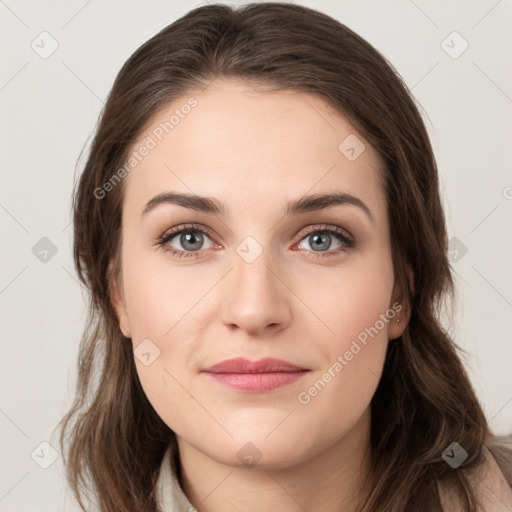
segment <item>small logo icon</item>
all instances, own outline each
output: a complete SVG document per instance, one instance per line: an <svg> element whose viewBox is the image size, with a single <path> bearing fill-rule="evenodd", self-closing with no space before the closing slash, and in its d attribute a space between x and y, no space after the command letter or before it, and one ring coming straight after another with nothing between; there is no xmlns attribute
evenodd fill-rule
<svg viewBox="0 0 512 512"><path fill-rule="evenodd" d="M468 251L468 247L457 237L452 237L449 242L448 253L448 258L452 263L456 263L462 259Z"/></svg>
<svg viewBox="0 0 512 512"><path fill-rule="evenodd" d="M254 237L248 236L237 246L236 250L237 254L243 258L246 263L252 263L262 254L263 250L262 246L258 243Z"/></svg>
<svg viewBox="0 0 512 512"><path fill-rule="evenodd" d="M458 31L452 31L441 43L441 47L452 59L456 59L460 57L468 48L469 44Z"/></svg>
<svg viewBox="0 0 512 512"><path fill-rule="evenodd" d="M43 469L47 469L57 460L58 456L58 452L47 442L43 441L33 450L31 454L31 458Z"/></svg>
<svg viewBox="0 0 512 512"><path fill-rule="evenodd" d="M247 467L251 467L255 464L261 459L262 455L261 451L251 442L248 442L238 451L237 455L240 461Z"/></svg>
<svg viewBox="0 0 512 512"><path fill-rule="evenodd" d="M457 442L453 442L444 450L441 456L451 467L455 469L461 465L468 457L468 454Z"/></svg>
<svg viewBox="0 0 512 512"><path fill-rule="evenodd" d="M338 150L350 161L354 161L365 151L366 147L364 143L354 134L349 134L338 146Z"/></svg>
<svg viewBox="0 0 512 512"><path fill-rule="evenodd" d="M146 338L135 348L134 353L135 357L145 366L150 366L160 355L160 350L156 344L150 340L151 339Z"/></svg>
<svg viewBox="0 0 512 512"><path fill-rule="evenodd" d="M32 252L41 262L46 263L57 253L58 249L47 237L42 237L32 248Z"/></svg>
<svg viewBox="0 0 512 512"><path fill-rule="evenodd" d="M31 43L31 48L43 59L47 59L58 49L59 45L57 41L53 36L46 31L42 31Z"/></svg>

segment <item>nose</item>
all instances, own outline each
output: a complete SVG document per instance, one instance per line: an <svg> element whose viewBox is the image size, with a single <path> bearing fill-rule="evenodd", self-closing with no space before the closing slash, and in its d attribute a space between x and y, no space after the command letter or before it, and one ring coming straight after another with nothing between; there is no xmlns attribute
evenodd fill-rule
<svg viewBox="0 0 512 512"><path fill-rule="evenodd" d="M236 253L233 254L234 267L227 277L226 287L223 291L224 297L222 309L222 322L232 330L239 329L251 336L261 337L271 333L274 335L287 327L292 316L289 302L292 294L287 287L280 266L275 263L270 256L270 251L265 251L254 261L249 263Z"/></svg>

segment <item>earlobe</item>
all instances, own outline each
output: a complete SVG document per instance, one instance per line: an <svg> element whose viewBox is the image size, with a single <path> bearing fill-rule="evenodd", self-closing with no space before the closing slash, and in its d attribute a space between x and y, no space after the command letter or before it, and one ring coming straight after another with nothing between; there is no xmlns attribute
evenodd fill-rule
<svg viewBox="0 0 512 512"><path fill-rule="evenodd" d="M131 338L131 331L124 298L124 294L120 291L123 287L119 284L120 278L120 273L114 273L114 262L111 261L107 270L107 277L109 285L109 290L110 300L117 317L121 331L126 338Z"/></svg>

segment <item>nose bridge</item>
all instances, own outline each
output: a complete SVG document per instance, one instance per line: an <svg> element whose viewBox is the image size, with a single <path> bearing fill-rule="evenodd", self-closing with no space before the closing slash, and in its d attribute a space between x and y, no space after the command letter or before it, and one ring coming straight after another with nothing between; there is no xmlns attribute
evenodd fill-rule
<svg viewBox="0 0 512 512"><path fill-rule="evenodd" d="M253 297L260 301L265 300L273 301L276 297L277 290L275 273L276 259L272 254L272 250L268 245L264 247L254 236L248 236L237 245L233 257L235 266L234 271L234 280L237 291L248 298Z"/></svg>
<svg viewBox="0 0 512 512"><path fill-rule="evenodd" d="M263 246L254 236L248 236L237 245L233 254L233 269L229 281L229 289L227 293L227 299L224 303L224 322L231 325L235 324L247 331L258 331L270 325L285 324L288 320L290 315L284 286L276 276L279 272L279 265L270 248Z"/></svg>
<svg viewBox="0 0 512 512"><path fill-rule="evenodd" d="M250 291L251 288L259 293L267 291L271 288L275 288L275 276L271 269L276 266L275 258L273 258L271 248L262 246L254 237L250 236L245 239L236 247L234 256L235 274L236 281L242 286Z"/></svg>

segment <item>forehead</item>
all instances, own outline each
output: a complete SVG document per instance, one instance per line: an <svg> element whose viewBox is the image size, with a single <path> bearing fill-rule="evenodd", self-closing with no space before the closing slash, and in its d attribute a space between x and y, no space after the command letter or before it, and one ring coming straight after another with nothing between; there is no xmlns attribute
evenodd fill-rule
<svg viewBox="0 0 512 512"><path fill-rule="evenodd" d="M143 152L144 156L132 161L132 169L126 177L124 207L141 213L147 201L157 194L170 190L217 197L223 202L231 202L238 211L262 204L285 202L308 193L323 193L327 191L343 191L361 196L378 208L386 208L380 177L381 162L376 152L356 129L326 102L316 96L295 91L268 92L256 89L237 81L224 79L215 81L205 89L192 91L163 108L151 119L130 152ZM150 150L139 151L144 145Z"/></svg>

